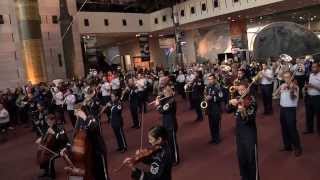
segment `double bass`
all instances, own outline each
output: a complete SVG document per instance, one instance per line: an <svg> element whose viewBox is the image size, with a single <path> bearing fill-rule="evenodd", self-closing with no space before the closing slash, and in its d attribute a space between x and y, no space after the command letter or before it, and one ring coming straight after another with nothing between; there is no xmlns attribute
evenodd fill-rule
<svg viewBox="0 0 320 180"><path fill-rule="evenodd" d="M92 165L92 151L89 139L88 138L86 127L86 122L83 121L85 120L81 120L78 118L77 120L76 129L75 129L73 142L71 150L71 156L72 166L65 167L66 172L67 171L69 180L90 180L94 179L94 178L91 165Z"/></svg>

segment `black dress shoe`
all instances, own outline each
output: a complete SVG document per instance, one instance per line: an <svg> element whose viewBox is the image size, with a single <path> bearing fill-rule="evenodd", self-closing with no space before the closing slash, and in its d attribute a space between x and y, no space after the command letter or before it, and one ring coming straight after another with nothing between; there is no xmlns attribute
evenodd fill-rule
<svg viewBox="0 0 320 180"><path fill-rule="evenodd" d="M116 151L120 151L119 152L123 150L122 148L117 148Z"/></svg>
<svg viewBox="0 0 320 180"><path fill-rule="evenodd" d="M292 148L286 148L286 147L279 150L282 152L291 152L292 150Z"/></svg>
<svg viewBox="0 0 320 180"><path fill-rule="evenodd" d="M294 155L297 157L300 157L302 154L302 150L300 149L298 149L294 151Z"/></svg>
<svg viewBox="0 0 320 180"><path fill-rule="evenodd" d="M124 153L127 151L127 148L124 148L119 152Z"/></svg>
<svg viewBox="0 0 320 180"><path fill-rule="evenodd" d="M303 134L313 134L315 132L311 131L304 131Z"/></svg>

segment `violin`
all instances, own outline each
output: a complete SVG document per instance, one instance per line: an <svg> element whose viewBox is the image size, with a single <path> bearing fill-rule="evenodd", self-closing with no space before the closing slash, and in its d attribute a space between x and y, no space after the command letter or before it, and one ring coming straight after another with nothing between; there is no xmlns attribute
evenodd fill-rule
<svg viewBox="0 0 320 180"><path fill-rule="evenodd" d="M142 149L138 150L134 156L126 158L123 162L121 166L117 169L114 170L114 172L119 172L123 167L131 165L135 165L143 161L147 158L153 155L158 152L161 148L161 146L155 146L151 148Z"/></svg>

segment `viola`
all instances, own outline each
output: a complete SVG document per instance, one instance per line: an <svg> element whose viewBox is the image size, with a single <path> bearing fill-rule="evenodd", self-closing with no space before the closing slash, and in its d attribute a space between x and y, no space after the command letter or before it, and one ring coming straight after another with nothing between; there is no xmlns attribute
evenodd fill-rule
<svg viewBox="0 0 320 180"><path fill-rule="evenodd" d="M130 164L135 165L143 161L149 157L153 155L158 152L161 148L161 146L155 146L151 148L141 149L138 151L137 152L134 156L125 158L130 160L125 160L122 164L118 169L114 170L114 172L118 172L124 167L129 165Z"/></svg>

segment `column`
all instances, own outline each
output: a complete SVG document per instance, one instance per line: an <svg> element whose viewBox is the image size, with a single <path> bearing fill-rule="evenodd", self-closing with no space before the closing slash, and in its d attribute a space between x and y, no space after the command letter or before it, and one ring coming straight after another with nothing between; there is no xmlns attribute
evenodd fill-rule
<svg viewBox="0 0 320 180"><path fill-rule="evenodd" d="M38 0L15 0L15 5L18 23L18 27L20 36L21 47L22 57L22 61L24 65L27 80L33 83L38 83L47 80L43 49L41 31L41 18L39 12Z"/></svg>

